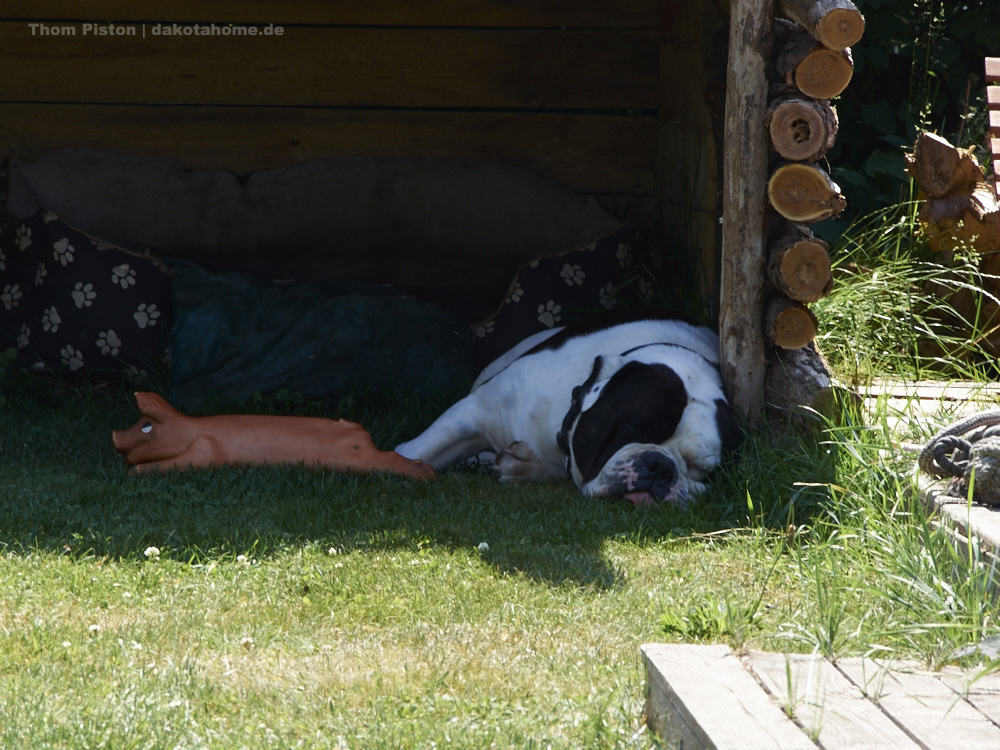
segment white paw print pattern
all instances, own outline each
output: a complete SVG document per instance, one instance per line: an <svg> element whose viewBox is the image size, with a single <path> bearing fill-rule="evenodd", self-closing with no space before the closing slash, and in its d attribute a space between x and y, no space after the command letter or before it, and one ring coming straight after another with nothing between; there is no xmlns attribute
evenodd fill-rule
<svg viewBox="0 0 1000 750"><path fill-rule="evenodd" d="M605 309L610 310L614 307L617 302L618 293L613 283L609 282L599 290L599 299L600 303Z"/></svg>
<svg viewBox="0 0 1000 750"><path fill-rule="evenodd" d="M537 319L546 327L551 328L561 320L561 306L550 300L546 304L538 306L538 314Z"/></svg>
<svg viewBox="0 0 1000 750"><path fill-rule="evenodd" d="M44 262L40 262L36 270L35 281L35 286L40 286L48 272L47 268Z"/></svg>
<svg viewBox="0 0 1000 750"><path fill-rule="evenodd" d="M82 352L69 345L60 350L62 364L68 367L72 373L82 368L84 364Z"/></svg>
<svg viewBox="0 0 1000 750"><path fill-rule="evenodd" d="M53 257L64 267L73 261L74 257L75 249L69 242L68 238L62 238L54 243L53 248Z"/></svg>
<svg viewBox="0 0 1000 750"><path fill-rule="evenodd" d="M138 380L147 376L147 372L139 368L135 365L129 365L125 373L126 377L133 382Z"/></svg>
<svg viewBox="0 0 1000 750"><path fill-rule="evenodd" d="M582 270L580 265L567 263L562 268L560 274L566 284L572 287L574 285L582 286L586 277L586 273Z"/></svg>
<svg viewBox="0 0 1000 750"><path fill-rule="evenodd" d="M42 318L43 331L51 333L57 332L62 320L56 308L53 306L44 310Z"/></svg>
<svg viewBox="0 0 1000 750"><path fill-rule="evenodd" d="M96 344L102 354L115 356L119 353L122 343L120 339L117 335L114 330L110 330L100 332Z"/></svg>
<svg viewBox="0 0 1000 750"><path fill-rule="evenodd" d="M119 285L123 289L127 290L131 286L135 285L136 281L136 271L132 269L128 263L124 263L117 266L112 269L112 283Z"/></svg>
<svg viewBox="0 0 1000 750"><path fill-rule="evenodd" d="M155 304L151 304L141 303L133 316L141 330L142 329L155 326L161 314Z"/></svg>
<svg viewBox="0 0 1000 750"><path fill-rule="evenodd" d="M490 320L476 327L475 332L475 338L484 338L493 332L494 328L494 321Z"/></svg>
<svg viewBox="0 0 1000 750"><path fill-rule="evenodd" d="M508 295L506 302L509 304L519 302L523 296L524 292L519 280L517 281Z"/></svg>
<svg viewBox="0 0 1000 750"><path fill-rule="evenodd" d="M28 346L30 342L30 330L27 324L22 324L20 335L16 338L17 346L22 349Z"/></svg>
<svg viewBox="0 0 1000 750"><path fill-rule="evenodd" d="M650 302L654 296L655 290L649 280L641 277L637 282L636 288L644 302Z"/></svg>
<svg viewBox="0 0 1000 750"><path fill-rule="evenodd" d="M15 237L19 250L24 251L31 245L31 229L25 225L21 225L15 232Z"/></svg>
<svg viewBox="0 0 1000 750"><path fill-rule="evenodd" d="M623 243L620 243L616 252L616 257L621 267L627 269L631 267L632 263L632 255L631 248L627 245Z"/></svg>
<svg viewBox="0 0 1000 750"><path fill-rule="evenodd" d="M20 300L22 296L19 285L15 284L13 285L6 285L0 293L0 303L2 303L5 309L9 311L18 306Z"/></svg>
<svg viewBox="0 0 1000 750"><path fill-rule="evenodd" d="M97 296L92 283L87 283L79 282L75 285L74 290L71 294L73 301L78 309L82 309L93 305L93 301Z"/></svg>

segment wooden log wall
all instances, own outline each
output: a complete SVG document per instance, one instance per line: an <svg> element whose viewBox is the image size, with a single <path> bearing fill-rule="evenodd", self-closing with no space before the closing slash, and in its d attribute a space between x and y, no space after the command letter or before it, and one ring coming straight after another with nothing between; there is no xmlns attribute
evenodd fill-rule
<svg viewBox="0 0 1000 750"><path fill-rule="evenodd" d="M794 384L796 401L829 385L825 367L812 343L820 323L808 306L830 292L832 279L827 243L815 237L807 225L832 217L846 208L845 199L827 172L823 158L836 139L838 117L829 100L842 92L850 82L854 68L849 47L861 39L865 19L849 0L733 0L731 21L730 94L727 100L724 206L720 322L724 376L732 401L752 426L763 412L765 400L789 405L788 389ZM753 51L736 58L739 38L751 40ZM746 92L766 92L758 97Z"/></svg>
<svg viewBox="0 0 1000 750"><path fill-rule="evenodd" d="M1000 146L1000 57L985 58L985 72L987 84L992 84L987 87L988 117L988 133L991 156L993 161L993 180L995 192L1000 195Z"/></svg>

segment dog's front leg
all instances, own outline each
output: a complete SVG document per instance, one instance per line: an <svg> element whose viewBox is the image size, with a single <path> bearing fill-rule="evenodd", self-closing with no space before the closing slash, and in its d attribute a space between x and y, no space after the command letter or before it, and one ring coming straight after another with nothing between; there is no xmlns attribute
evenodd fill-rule
<svg viewBox="0 0 1000 750"><path fill-rule="evenodd" d="M421 434L414 439L396 446L395 451L406 458L421 460L439 471L462 460L495 448L481 429L482 422L479 404L475 398L470 396L463 399L452 406Z"/></svg>

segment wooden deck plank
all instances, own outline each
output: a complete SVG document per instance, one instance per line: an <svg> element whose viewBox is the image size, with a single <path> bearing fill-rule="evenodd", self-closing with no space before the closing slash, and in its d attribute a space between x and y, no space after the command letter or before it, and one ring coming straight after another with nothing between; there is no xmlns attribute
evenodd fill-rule
<svg viewBox="0 0 1000 750"><path fill-rule="evenodd" d="M978 670L966 671L952 667L943 669L940 675L941 681L959 695L967 700L994 723L1000 726L1000 673L994 672L979 678Z"/></svg>
<svg viewBox="0 0 1000 750"><path fill-rule="evenodd" d="M959 381L921 381L875 380L869 384L859 386L858 391L861 396L867 398L875 398L882 396L897 398L942 401L962 401L973 400L979 402L991 402L1000 403L1000 384Z"/></svg>
<svg viewBox="0 0 1000 750"><path fill-rule="evenodd" d="M765 688L792 715L795 722L825 750L920 750L919 745L863 695L860 689L850 681L827 660L818 655L766 653L754 652L744 661Z"/></svg>
<svg viewBox="0 0 1000 750"><path fill-rule="evenodd" d="M970 536L974 536L985 553L995 559L1000 548L1000 510L975 503L970 505L966 499L948 493L948 482L943 480L934 481L930 478L920 477L921 489L926 502L935 509L967 540Z"/></svg>
<svg viewBox="0 0 1000 750"><path fill-rule="evenodd" d="M785 714L753 678L727 646L712 646L647 644L642 647L649 682L648 688L647 717L667 747L681 748L700 747L726 750L816 750L816 746Z"/></svg>
<svg viewBox="0 0 1000 750"><path fill-rule="evenodd" d="M935 674L914 670L910 665L883 663L874 659L839 659L836 667L867 695L890 717L928 750L967 750L971 748L1000 747L1000 729L970 703L948 687Z"/></svg>

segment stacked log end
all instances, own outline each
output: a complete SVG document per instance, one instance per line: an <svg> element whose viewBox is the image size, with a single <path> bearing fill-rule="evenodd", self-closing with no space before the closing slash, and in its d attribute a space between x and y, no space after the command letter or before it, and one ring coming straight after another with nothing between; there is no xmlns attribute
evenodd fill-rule
<svg viewBox="0 0 1000 750"><path fill-rule="evenodd" d="M770 137L772 154L767 190L770 209L766 273L767 285L762 320L765 339L771 346L766 388L770 404L797 400L787 384L803 380L790 370L826 371L814 342L820 323L808 306L831 292L832 276L828 243L814 236L807 225L836 216L847 207L839 186L830 178L823 159L835 142L839 124L835 108L829 102L847 87L853 75L853 60L850 49L864 34L864 18L850 0L776 0L775 41L769 105L765 123Z"/></svg>

